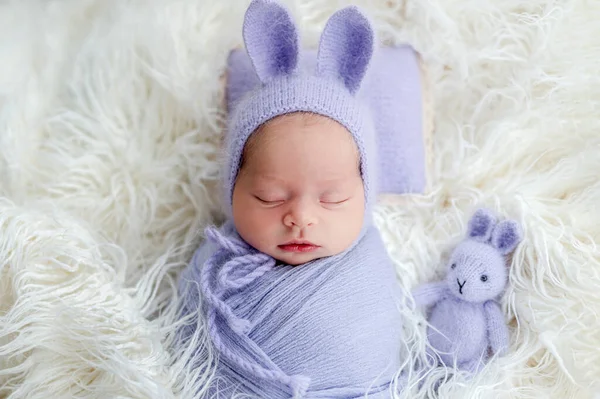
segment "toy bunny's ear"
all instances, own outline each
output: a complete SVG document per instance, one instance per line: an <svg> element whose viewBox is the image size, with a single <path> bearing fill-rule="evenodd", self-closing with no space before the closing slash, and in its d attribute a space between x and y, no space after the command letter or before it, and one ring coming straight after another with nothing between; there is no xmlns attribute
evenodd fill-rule
<svg viewBox="0 0 600 399"><path fill-rule="evenodd" d="M268 0L253 0L246 12L243 28L243 35L247 53L260 80L264 83L275 77L294 73L298 63L298 36L296 27L288 11L278 3Z"/></svg>
<svg viewBox="0 0 600 399"><path fill-rule="evenodd" d="M468 226L468 230L467 234L469 238L482 242L487 242L490 238L496 222L496 218L489 210L481 208L476 211L470 220Z"/></svg>
<svg viewBox="0 0 600 399"><path fill-rule="evenodd" d="M367 18L354 6L350 6L338 11L330 17L321 36L317 59L317 75L329 77L340 80L352 94L358 91L372 57L374 44L374 33Z"/></svg>
<svg viewBox="0 0 600 399"><path fill-rule="evenodd" d="M513 251L522 239L522 232L517 222L513 221L503 221L496 226L493 232L491 242L494 247L501 253L505 255Z"/></svg>

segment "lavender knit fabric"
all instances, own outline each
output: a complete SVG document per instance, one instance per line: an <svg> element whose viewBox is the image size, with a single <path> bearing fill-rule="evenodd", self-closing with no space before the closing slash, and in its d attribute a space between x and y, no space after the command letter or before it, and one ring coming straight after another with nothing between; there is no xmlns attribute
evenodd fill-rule
<svg viewBox="0 0 600 399"><path fill-rule="evenodd" d="M206 238L180 279L179 288L182 298L182 315L201 313L207 322L210 341L218 355L216 377L210 387L209 397L229 398L235 395L272 399L287 398L360 398L368 394L370 398L390 398L397 382L395 378L401 365L401 318L398 309L403 294L396 280L395 270L371 217L378 182L374 129L371 117L360 96L361 83L367 74L373 52L374 36L368 20L353 6L334 13L324 28L314 69L302 70L298 68L298 38L296 29L287 10L273 1L254 0L247 10L244 26L244 41L255 72L261 83L241 99L230 121L226 145L227 153L223 169L223 192L225 212L231 216L232 194L244 146L251 134L263 123L276 116L297 111L309 111L332 118L346 127L356 142L360 155L360 166L365 189L366 209L363 227L356 241L342 253L297 266L285 265L251 247L238 235L230 217L221 228L207 228ZM195 330L195 324L182 328L179 343L184 346ZM196 364L203 359L191 359Z"/></svg>

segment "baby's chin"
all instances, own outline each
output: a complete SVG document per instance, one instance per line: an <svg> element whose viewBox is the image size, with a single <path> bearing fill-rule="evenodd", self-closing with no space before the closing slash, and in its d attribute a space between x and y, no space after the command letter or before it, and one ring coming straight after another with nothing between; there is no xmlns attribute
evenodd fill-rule
<svg viewBox="0 0 600 399"><path fill-rule="evenodd" d="M278 248L268 254L279 261L292 266L298 266L322 258L331 256L337 254L320 247L315 250L307 253L303 252L291 252L282 250Z"/></svg>
<svg viewBox="0 0 600 399"><path fill-rule="evenodd" d="M275 253L270 255L279 261L292 266L296 266L304 264L312 261L318 259L322 258L329 255L324 254L320 254L316 253L293 253L285 252L280 250Z"/></svg>

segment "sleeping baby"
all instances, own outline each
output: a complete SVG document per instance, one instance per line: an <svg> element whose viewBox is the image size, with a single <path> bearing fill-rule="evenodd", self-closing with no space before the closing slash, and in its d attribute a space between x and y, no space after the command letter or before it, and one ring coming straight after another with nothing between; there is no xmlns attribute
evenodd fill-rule
<svg viewBox="0 0 600 399"><path fill-rule="evenodd" d="M330 18L321 37L315 70L299 69L299 42L296 28L288 12L274 1L254 0L247 10L243 30L245 46L261 84L241 100L231 118L227 135L223 174L224 202L228 219L222 226L207 228L205 240L180 279L184 314L201 313L206 322L210 342L218 356L215 375L207 392L209 397L320 398L391 398L398 385L397 376L401 363L401 321L399 308L403 294L396 280L395 270L372 219L377 183L374 128L367 109L357 94L373 53L374 39L372 29L363 15L354 7L342 9ZM184 334L194 334L193 325Z"/></svg>

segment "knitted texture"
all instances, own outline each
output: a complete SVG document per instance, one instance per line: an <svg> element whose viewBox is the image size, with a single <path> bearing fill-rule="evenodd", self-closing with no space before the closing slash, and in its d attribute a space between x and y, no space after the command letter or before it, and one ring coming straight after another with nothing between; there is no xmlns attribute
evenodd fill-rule
<svg viewBox="0 0 600 399"><path fill-rule="evenodd" d="M227 399L236 392L263 398L355 398L367 394L373 398L391 398L390 389L401 366L401 319L398 309L401 293L396 282L395 273L376 228L372 226L353 248L342 254L314 261L298 267L276 264L272 258L253 249L240 238L230 221L218 230L210 227L207 231L208 240L197 250L192 262L182 275L180 282L184 314L197 312L200 307L208 322L210 339L220 356L214 380L210 394ZM182 346L193 335L195 324L182 329Z"/></svg>
<svg viewBox="0 0 600 399"><path fill-rule="evenodd" d="M231 216L233 187L239 170L242 152L249 137L260 125L277 116L294 112L311 112L331 118L345 127L353 137L360 153L360 166L364 184L367 210L371 209L377 191L377 166L375 161L376 147L375 131L369 109L358 93L361 83L367 72L374 49L374 35L367 19L354 7L348 7L337 12L329 20L325 27L320 41L315 68L311 70L301 70L298 66L298 36L296 28L287 10L275 2L256 0L249 5L244 23L243 30L247 52L260 83L239 102L230 120L226 143L226 154L224 176L225 212Z"/></svg>
<svg viewBox="0 0 600 399"><path fill-rule="evenodd" d="M479 209L470 220L466 239L455 248L448 263L448 273L444 282L426 284L417 288L413 294L417 304L431 308L429 314L428 338L431 345L430 354L442 364L451 367L455 366L473 372L478 371L489 358L488 350L491 349L492 354L502 355L506 351L509 341L508 330L501 310L497 301L506 287L508 273L505 256L515 249L521 238L521 230L515 221L504 221L497 224L494 216L487 209Z"/></svg>

